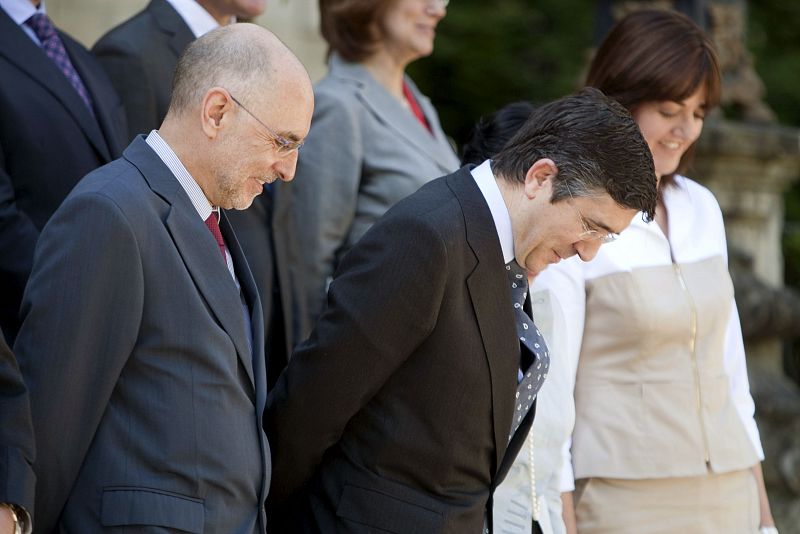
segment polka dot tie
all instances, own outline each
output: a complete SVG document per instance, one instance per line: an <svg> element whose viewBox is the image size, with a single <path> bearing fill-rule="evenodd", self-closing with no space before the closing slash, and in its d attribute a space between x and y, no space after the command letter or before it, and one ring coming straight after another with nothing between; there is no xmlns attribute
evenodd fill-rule
<svg viewBox="0 0 800 534"><path fill-rule="evenodd" d="M525 271L515 260L506 265L507 274L511 285L512 300L517 326L517 334L520 342L521 362L533 362L529 365L521 364L520 368L523 373L523 378L518 384L514 406L514 414L509 441L511 439L532 405L548 373L550 360L548 348L540 332L529 315L524 310L524 304L528 296L528 283Z"/></svg>
<svg viewBox="0 0 800 534"><path fill-rule="evenodd" d="M86 105L90 113L94 116L92 101L88 91L74 67L54 26L48 17L42 13L36 13L24 22L34 31L41 44L44 52L64 75Z"/></svg>

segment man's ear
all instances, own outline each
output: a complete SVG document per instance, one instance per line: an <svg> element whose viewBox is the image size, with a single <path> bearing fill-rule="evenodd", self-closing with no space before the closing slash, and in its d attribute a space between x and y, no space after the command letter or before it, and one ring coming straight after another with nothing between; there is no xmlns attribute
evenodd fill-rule
<svg viewBox="0 0 800 534"><path fill-rule="evenodd" d="M201 109L201 116L202 128L206 136L210 139L214 139L218 134L222 126L223 120L227 114L231 112L235 104L227 90L219 87L213 87L207 91L203 99Z"/></svg>
<svg viewBox="0 0 800 534"><path fill-rule="evenodd" d="M549 184L552 190L552 179L558 174L558 169L554 162L548 158L543 158L536 161L528 170L525 176L525 180L524 187L526 195L530 198L534 198L539 192Z"/></svg>

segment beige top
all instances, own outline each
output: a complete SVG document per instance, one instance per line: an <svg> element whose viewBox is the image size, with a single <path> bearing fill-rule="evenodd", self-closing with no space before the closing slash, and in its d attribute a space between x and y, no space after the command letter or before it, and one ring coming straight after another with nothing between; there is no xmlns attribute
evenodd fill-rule
<svg viewBox="0 0 800 534"><path fill-rule="evenodd" d="M654 266L609 275L587 282L587 314L575 390L577 411L573 442L573 464L576 478L599 476L622 478L648 478L705 474L707 461L714 472L726 472L751 466L759 460L732 402L729 381L723 365L723 346L733 290L724 259L719 255L680 265Z"/></svg>
<svg viewBox="0 0 800 534"><path fill-rule="evenodd" d="M585 289L585 321L575 386L576 421L572 439L572 464L575 478L602 477L634 479L701 475L709 470L722 473L753 466L763 455L753 417L753 404L749 392L740 330L727 263L724 228L718 204L708 190L686 178L677 177L677 186L664 192L670 215L669 242L655 223L646 224L637 218L616 243L604 246L595 260L583 266Z"/></svg>

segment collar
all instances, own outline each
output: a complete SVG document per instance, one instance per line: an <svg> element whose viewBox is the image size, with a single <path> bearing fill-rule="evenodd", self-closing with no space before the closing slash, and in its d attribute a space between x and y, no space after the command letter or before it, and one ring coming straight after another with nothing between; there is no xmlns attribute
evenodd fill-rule
<svg viewBox="0 0 800 534"><path fill-rule="evenodd" d="M219 208L215 208L209 201L196 181L191 175L168 144L160 136L157 130L153 130L146 138L147 143L170 170L187 194L198 214L204 221L215 211L219 216Z"/></svg>
<svg viewBox="0 0 800 534"><path fill-rule="evenodd" d="M219 23L198 3L194 0L166 0L178 13L190 29L196 38L198 38L212 30L219 27ZM235 17L231 17L231 21L235 23Z"/></svg>
<svg viewBox="0 0 800 534"><path fill-rule="evenodd" d="M45 0L42 0L38 8L37 8L28 0L0 0L0 6L17 25L23 25L32 15L39 13L46 14Z"/></svg>
<svg viewBox="0 0 800 534"><path fill-rule="evenodd" d="M514 248L512 227L509 213L494 175L491 169L491 160L487 160L470 171L490 209L501 246L505 263L507 264L514 259Z"/></svg>

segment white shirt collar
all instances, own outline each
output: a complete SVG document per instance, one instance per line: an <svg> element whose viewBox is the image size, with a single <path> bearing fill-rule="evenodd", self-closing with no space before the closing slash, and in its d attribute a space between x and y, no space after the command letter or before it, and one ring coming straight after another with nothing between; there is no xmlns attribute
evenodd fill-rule
<svg viewBox="0 0 800 534"><path fill-rule="evenodd" d="M196 38L198 38L212 30L219 27L219 23L195 0L166 0L178 13L190 29ZM235 17L231 17L231 22L235 22Z"/></svg>
<svg viewBox="0 0 800 534"><path fill-rule="evenodd" d="M495 177L491 169L491 160L487 160L478 166L472 169L471 173L474 179L485 199L491 212L503 253L505 263L508 263L514 259L514 251L513 234L510 216L508 209L503 198Z"/></svg>
<svg viewBox="0 0 800 534"><path fill-rule="evenodd" d="M212 212L216 212L219 216L218 208L213 207L194 178L191 175L168 144L159 134L157 130L152 130L146 139L147 144L151 147L172 173L186 192L199 215L204 221L210 216Z"/></svg>
<svg viewBox="0 0 800 534"><path fill-rule="evenodd" d="M41 13L46 14L45 2L42 0L38 8L38 9L28 0L0 0L0 6L17 25L21 25L32 16L37 13Z"/></svg>

